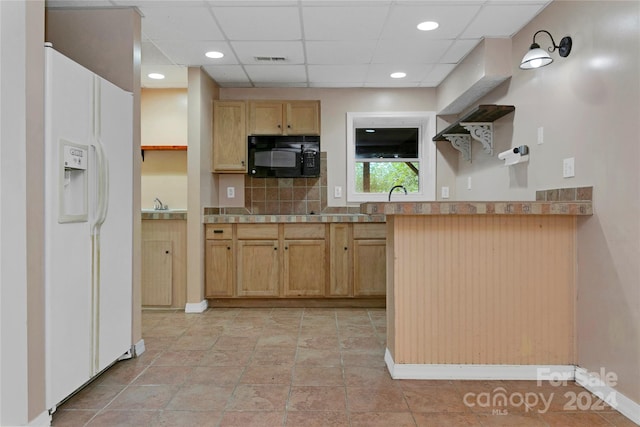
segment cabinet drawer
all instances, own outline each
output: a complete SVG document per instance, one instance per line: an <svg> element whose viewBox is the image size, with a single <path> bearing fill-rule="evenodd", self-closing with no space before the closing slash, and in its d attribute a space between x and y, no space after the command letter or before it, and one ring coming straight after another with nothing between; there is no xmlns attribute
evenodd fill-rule
<svg viewBox="0 0 640 427"><path fill-rule="evenodd" d="M252 224L237 224L237 239L278 239L278 224L262 224L258 225Z"/></svg>
<svg viewBox="0 0 640 427"><path fill-rule="evenodd" d="M368 223L366 224L354 224L353 229L353 235L354 239L386 239L386 223Z"/></svg>
<svg viewBox="0 0 640 427"><path fill-rule="evenodd" d="M206 225L206 240L221 240L232 239L232 224L216 224L212 225Z"/></svg>
<svg viewBox="0 0 640 427"><path fill-rule="evenodd" d="M325 239L325 224L284 224L284 239Z"/></svg>

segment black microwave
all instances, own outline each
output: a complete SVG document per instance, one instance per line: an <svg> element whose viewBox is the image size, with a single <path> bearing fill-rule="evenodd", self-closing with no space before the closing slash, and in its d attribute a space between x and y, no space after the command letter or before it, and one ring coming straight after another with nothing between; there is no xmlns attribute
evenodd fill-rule
<svg viewBox="0 0 640 427"><path fill-rule="evenodd" d="M320 177L320 136L248 136L248 147L249 175L256 177Z"/></svg>

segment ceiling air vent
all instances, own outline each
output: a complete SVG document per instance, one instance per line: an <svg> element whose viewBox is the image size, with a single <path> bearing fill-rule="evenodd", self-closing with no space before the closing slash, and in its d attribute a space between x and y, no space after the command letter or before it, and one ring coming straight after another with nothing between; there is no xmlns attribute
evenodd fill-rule
<svg viewBox="0 0 640 427"><path fill-rule="evenodd" d="M253 59L257 62L267 62L272 63L285 62L286 58L285 57L267 56L257 56Z"/></svg>

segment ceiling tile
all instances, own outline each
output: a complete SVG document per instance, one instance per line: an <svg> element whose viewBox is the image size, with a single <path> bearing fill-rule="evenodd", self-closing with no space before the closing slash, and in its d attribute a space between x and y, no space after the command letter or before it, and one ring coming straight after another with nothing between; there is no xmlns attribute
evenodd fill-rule
<svg viewBox="0 0 640 427"><path fill-rule="evenodd" d="M303 6L302 11L305 40L375 40L379 38L389 10L387 6L336 7L311 7Z"/></svg>
<svg viewBox="0 0 640 427"><path fill-rule="evenodd" d="M376 63L386 64L395 63L413 63L432 64L438 62L452 44L453 40L413 40L400 42L392 40L381 40L371 62Z"/></svg>
<svg viewBox="0 0 640 427"><path fill-rule="evenodd" d="M419 6L397 5L393 7L381 38L395 40L409 40L417 38L422 39L452 39L458 37L480 10L480 5L469 5L453 4L449 6L435 5L423 5ZM424 21L437 21L440 25L435 31L419 31L415 26Z"/></svg>
<svg viewBox="0 0 640 427"><path fill-rule="evenodd" d="M476 18L463 33L462 37L466 38L489 37L510 37L518 31L536 15L542 10L545 4L491 4L484 6Z"/></svg>
<svg viewBox="0 0 640 427"><path fill-rule="evenodd" d="M368 69L368 65L346 66L348 65L308 65L309 82L335 82L362 82L366 77Z"/></svg>
<svg viewBox="0 0 640 427"><path fill-rule="evenodd" d="M240 62L246 64L261 64L255 61L255 57L282 57L286 58L285 64L304 64L304 52L302 43L299 41L272 41L258 42L238 41L231 44Z"/></svg>
<svg viewBox="0 0 640 427"><path fill-rule="evenodd" d="M202 41L198 40L187 43L180 41L156 41L155 43L159 49L174 60L176 64L192 66L211 64L237 64L238 62L233 51L226 41ZM225 57L218 59L212 59L205 56L207 51L218 51L224 53Z"/></svg>
<svg viewBox="0 0 640 427"><path fill-rule="evenodd" d="M347 63L356 64L366 64L371 62L378 41L364 41L310 41L306 43L307 60L309 64L343 64Z"/></svg>
<svg viewBox="0 0 640 427"><path fill-rule="evenodd" d="M214 7L213 12L227 38L231 40L301 40L301 28L298 9L294 7Z"/></svg>
<svg viewBox="0 0 640 427"><path fill-rule="evenodd" d="M424 78L427 71L431 66L430 65L414 64L397 64L393 65L385 64L374 64L369 67L366 83L379 83L386 82L393 85L402 84L416 84ZM390 74L396 72L405 72L407 76L401 79L394 79L390 77Z"/></svg>
<svg viewBox="0 0 640 427"><path fill-rule="evenodd" d="M174 64L162 51L157 48L155 44L150 41L141 41L141 59L143 64L150 65L172 65Z"/></svg>
<svg viewBox="0 0 640 427"><path fill-rule="evenodd" d="M224 40L223 36L209 11L208 7L144 7L140 9L143 14L142 23L142 30L147 37L154 40L185 40L189 41L198 40Z"/></svg>
<svg viewBox="0 0 640 427"><path fill-rule="evenodd" d="M279 83L303 83L307 81L305 66L303 65L245 65L245 70L251 80L255 84L270 83L268 82Z"/></svg>
<svg viewBox="0 0 640 427"><path fill-rule="evenodd" d="M233 82L245 84L249 84L250 82L241 65L207 65L202 67L211 77L219 83L226 83Z"/></svg>

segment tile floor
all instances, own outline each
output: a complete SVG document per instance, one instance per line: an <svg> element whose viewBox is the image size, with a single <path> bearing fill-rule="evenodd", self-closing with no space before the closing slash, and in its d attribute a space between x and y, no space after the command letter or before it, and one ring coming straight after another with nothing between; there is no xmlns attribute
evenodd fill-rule
<svg viewBox="0 0 640 427"><path fill-rule="evenodd" d="M117 363L91 384L59 407L53 418L53 426L305 426L385 426L635 426L631 422L573 383L558 388L548 384L538 386L535 381L439 381L391 380L383 361L385 343L385 309L210 309L201 315L174 311L143 311L143 335L147 351L138 358ZM490 402L501 394L508 396L509 406L490 406ZM571 410L571 406L590 407L584 410Z"/></svg>

